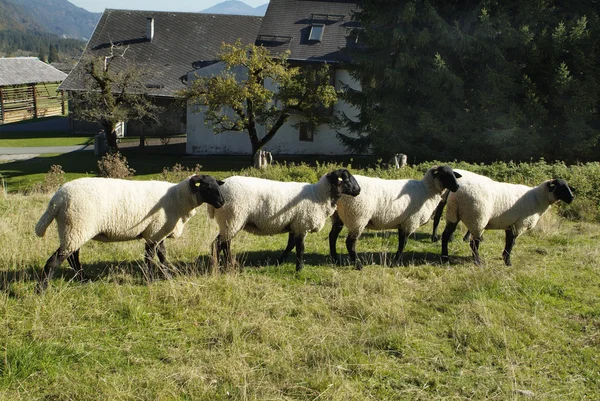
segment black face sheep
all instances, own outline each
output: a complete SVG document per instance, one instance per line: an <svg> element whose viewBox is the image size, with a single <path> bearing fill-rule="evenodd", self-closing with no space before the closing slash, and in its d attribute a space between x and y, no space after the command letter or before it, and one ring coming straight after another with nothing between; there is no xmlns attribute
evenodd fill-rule
<svg viewBox="0 0 600 401"><path fill-rule="evenodd" d="M250 177L233 176L226 179L222 189L225 200L225 206L219 209L208 206L209 216L214 218L219 226L219 234L215 241L215 252L217 256L223 251L225 255L226 265L231 261L230 242L241 229L257 235L271 235L289 232L288 245L279 259L280 264L284 262L291 251L296 247L296 271L303 269L304 240L307 233L320 231L328 218L333 214L336 208L336 201L344 194L354 197L360 193L360 188L353 176L346 169L340 169L324 175L316 184L274 181Z"/></svg>
<svg viewBox="0 0 600 401"><path fill-rule="evenodd" d="M394 228L398 230L399 241L398 250L394 258L397 263L400 259L408 238L416 229L430 220L432 213L440 201L442 193L447 189L455 192L458 188L457 178L461 177L448 166L436 166L427 171L422 180L386 180L378 178L355 176L357 181L361 187L361 195L354 197L342 196L337 203L338 209L333 218L332 230L329 234L330 254L334 261L338 259L336 248L337 239L344 225L348 226L348 235L346 241L346 246L352 262L358 269L362 269L362 264L356 255L356 244L357 240L365 228L377 230L390 229Z"/></svg>
<svg viewBox="0 0 600 401"><path fill-rule="evenodd" d="M440 238L437 232L439 225L450 191L446 190L442 196L442 199L439 203L435 211L433 221L432 242L437 242ZM474 173L467 170L457 169L452 169L457 173L461 175L461 179L459 180L459 184L465 181L470 180L482 180L491 181L491 179L485 176ZM469 238L470 234L468 230L463 239L466 242Z"/></svg>
<svg viewBox="0 0 600 401"><path fill-rule="evenodd" d="M507 267L511 265L510 257L516 238L536 225L539 219L549 208L553 204L561 200L567 203L571 203L575 197L565 180L555 179L544 182L536 187L485 180L472 180L461 182L461 188L455 193L449 194L446 213L446 227L442 236L442 260L448 260L448 242L459 221L463 222L471 234L470 246L473 253L475 264L481 265L478 249L485 229L496 230L505 230L505 246L502 256Z"/></svg>
<svg viewBox="0 0 600 401"><path fill-rule="evenodd" d="M181 236L185 222L195 214L195 208L205 202L216 208L223 206L224 200L219 187L224 183L206 175L194 175L177 184L159 181L133 181L105 178L80 178L67 183L57 190L50 201L47 209L38 222L35 228L36 235L42 237L52 221L56 219L60 242L60 247L48 260L44 268L40 288L45 289L55 270L66 259L74 270L83 276L78 250L90 239L106 242L126 241L137 239L145 239L145 258L150 269L155 253L163 264L166 260L164 238Z"/></svg>

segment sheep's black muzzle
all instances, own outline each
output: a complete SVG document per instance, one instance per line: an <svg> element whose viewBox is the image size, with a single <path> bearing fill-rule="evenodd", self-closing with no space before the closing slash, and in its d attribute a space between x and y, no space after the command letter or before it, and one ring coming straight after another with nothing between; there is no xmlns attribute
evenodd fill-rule
<svg viewBox="0 0 600 401"><path fill-rule="evenodd" d="M561 179L555 179L548 182L548 188L550 192L554 192L555 196L557 200L561 200L568 204L572 203L575 197L571 189L565 180Z"/></svg>
<svg viewBox="0 0 600 401"><path fill-rule="evenodd" d="M354 197L359 195L361 191L360 185L359 185L354 176L352 176L349 172L344 178L342 192L343 193Z"/></svg>

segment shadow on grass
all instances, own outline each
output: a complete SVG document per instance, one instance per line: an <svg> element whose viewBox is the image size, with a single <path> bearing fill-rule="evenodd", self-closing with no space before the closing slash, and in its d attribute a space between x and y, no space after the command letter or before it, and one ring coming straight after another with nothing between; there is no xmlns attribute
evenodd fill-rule
<svg viewBox="0 0 600 401"><path fill-rule="evenodd" d="M368 230L370 231L364 231L359 239L366 238L379 238L386 239L392 237L397 240L397 231L388 230L376 231ZM412 240L430 242L431 240L431 234L418 232L415 232L409 236L409 240ZM338 242L342 238L346 239L347 235L343 230L338 238Z"/></svg>

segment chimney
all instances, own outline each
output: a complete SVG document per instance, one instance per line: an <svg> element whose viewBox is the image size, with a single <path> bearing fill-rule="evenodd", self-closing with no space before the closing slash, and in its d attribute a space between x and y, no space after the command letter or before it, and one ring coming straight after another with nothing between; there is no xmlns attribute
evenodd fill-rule
<svg viewBox="0 0 600 401"><path fill-rule="evenodd" d="M152 18L150 17L146 19L146 39L149 39L147 40L152 41L154 36L154 18Z"/></svg>

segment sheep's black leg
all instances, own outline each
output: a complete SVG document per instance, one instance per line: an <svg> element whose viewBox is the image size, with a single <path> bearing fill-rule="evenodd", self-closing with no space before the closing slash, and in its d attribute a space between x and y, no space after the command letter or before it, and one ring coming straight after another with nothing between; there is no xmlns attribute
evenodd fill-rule
<svg viewBox="0 0 600 401"><path fill-rule="evenodd" d="M145 247L145 259L149 277L150 280L154 279L153 278L153 269L154 257L156 254L156 249L157 245L154 243L150 243L146 242Z"/></svg>
<svg viewBox="0 0 600 401"><path fill-rule="evenodd" d="M508 229L510 230L505 230L505 248L503 251L503 259L505 263L506 266L511 266L511 259L510 261L511 253L512 249L516 241L516 238L512 230Z"/></svg>
<svg viewBox="0 0 600 401"><path fill-rule="evenodd" d="M401 229L402 228L398 228L398 249L396 254L394 257L394 263L400 263L402 256L403 250L406 245L408 238L408 234Z"/></svg>
<svg viewBox="0 0 600 401"><path fill-rule="evenodd" d="M88 280L88 278L83 269L79 258L79 249L78 249L72 253L67 259L68 263L82 282Z"/></svg>
<svg viewBox="0 0 600 401"><path fill-rule="evenodd" d="M477 238L472 237L470 242L470 246L473 254L474 259L474 263L478 266L480 266L481 262L478 250L481 240Z"/></svg>
<svg viewBox="0 0 600 401"><path fill-rule="evenodd" d="M160 268L165 278L167 279L171 278L171 273L170 268L167 263L166 250L165 240L163 238L163 240L159 242L156 246L156 253L158 257L160 264Z"/></svg>
<svg viewBox="0 0 600 401"><path fill-rule="evenodd" d="M432 235L431 239L433 243L439 241L440 237L437 233L437 231L446 203L443 199L438 205L435 211L433 223L433 228Z"/></svg>
<svg viewBox="0 0 600 401"><path fill-rule="evenodd" d="M356 244L358 237L357 235L352 234L348 233L348 235L346 239L346 247L350 257L351 261L355 264L355 268L358 270L362 270L363 266L361 262L357 256L356 249Z"/></svg>
<svg viewBox="0 0 600 401"><path fill-rule="evenodd" d="M225 261L224 269L228 271L229 265L234 266L234 261L235 263L233 256L231 252L231 241L223 241L221 238L221 242L220 246L224 253Z"/></svg>
<svg viewBox="0 0 600 401"><path fill-rule="evenodd" d="M278 263L281 264L285 262L286 261L289 254L294 248L296 245L295 240L294 233L290 232L288 238L288 242L286 248L278 259Z"/></svg>
<svg viewBox="0 0 600 401"><path fill-rule="evenodd" d="M336 247L338 237L344 225L337 212L335 212L332 217L332 227L329 236L330 257L331 257L334 263L339 263L341 262L338 258Z"/></svg>
<svg viewBox="0 0 600 401"><path fill-rule="evenodd" d="M158 243L156 250L157 250L157 255L161 263L164 264L167 262L165 240L163 240Z"/></svg>
<svg viewBox="0 0 600 401"><path fill-rule="evenodd" d="M304 245L305 234L299 234L294 237L296 250L296 271L298 272L302 270L304 266L304 259L305 243Z"/></svg>
<svg viewBox="0 0 600 401"><path fill-rule="evenodd" d="M38 292L42 291L46 289L54 273L55 269L61 265L63 261L69 257L70 255L64 252L59 248L51 256L47 261L44 267L40 281L36 289Z"/></svg>
<svg viewBox="0 0 600 401"><path fill-rule="evenodd" d="M215 268L219 265L220 259L220 254L222 250L221 245L221 237L219 233L213 242L211 247L213 258L212 265L213 263L213 268Z"/></svg>
<svg viewBox="0 0 600 401"><path fill-rule="evenodd" d="M467 231L463 238L464 243L465 242L468 242L470 238L470 231ZM479 239L482 240L483 240L483 238Z"/></svg>
<svg viewBox="0 0 600 401"><path fill-rule="evenodd" d="M442 237L442 252L441 256L443 262L447 262L449 258L448 253L448 244L453 234L457 227L458 222L453 223L449 222L446 222L446 226L443 232Z"/></svg>

